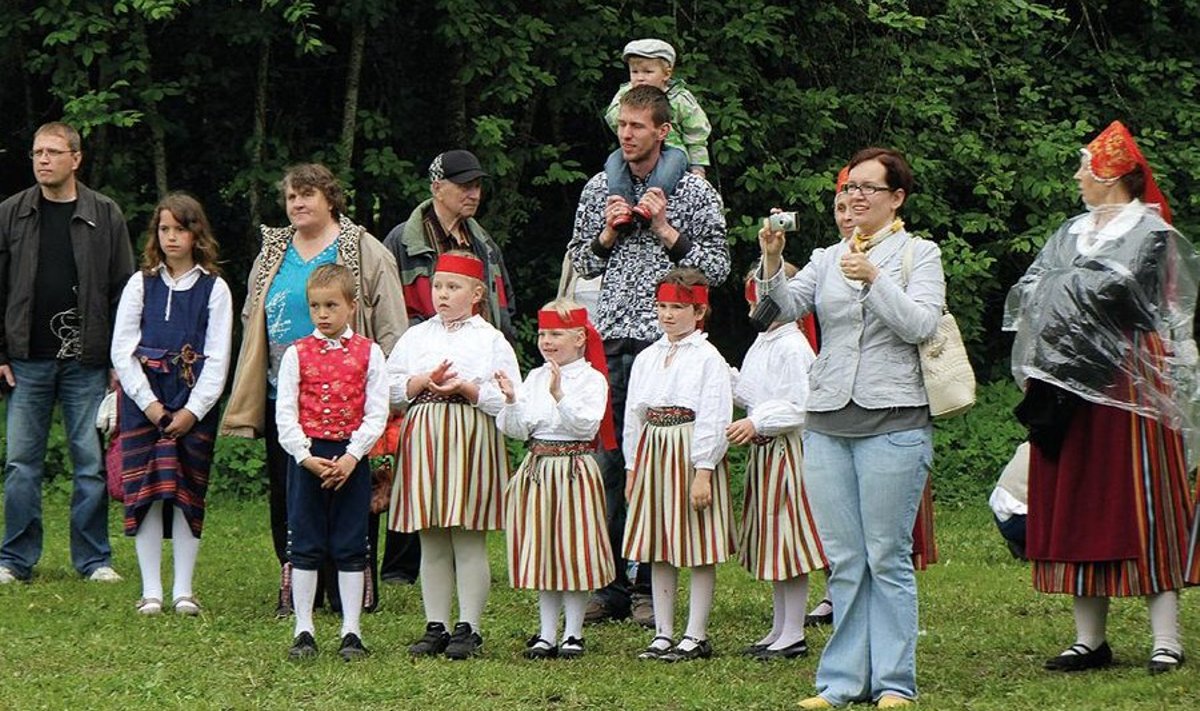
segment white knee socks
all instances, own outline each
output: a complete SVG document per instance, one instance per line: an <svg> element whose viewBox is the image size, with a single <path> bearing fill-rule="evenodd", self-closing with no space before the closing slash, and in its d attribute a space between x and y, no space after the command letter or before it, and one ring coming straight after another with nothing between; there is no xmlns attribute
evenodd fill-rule
<svg viewBox="0 0 1200 711"><path fill-rule="evenodd" d="M538 593L540 620L540 628L539 637L553 646L557 643L557 626L559 613L563 603L563 592L544 590Z"/></svg>
<svg viewBox="0 0 1200 711"><path fill-rule="evenodd" d="M804 625L806 600L808 591L808 576L803 574L794 578L774 583L777 605L782 597L783 609L783 626L778 637L769 647L774 650L783 649L797 643L805 637ZM776 609L776 618L779 619L779 611Z"/></svg>
<svg viewBox="0 0 1200 711"><path fill-rule="evenodd" d="M591 595L589 591L563 592L564 622L564 631L563 636L564 640L572 637L582 640L584 619L587 604Z"/></svg>
<svg viewBox="0 0 1200 711"><path fill-rule="evenodd" d="M1172 590L1146 597L1153 639L1153 649L1165 648L1178 653L1183 651L1179 634L1178 613L1178 591Z"/></svg>
<svg viewBox="0 0 1200 711"><path fill-rule="evenodd" d="M176 508L172 513L172 533L174 574L173 593L173 600L193 596L193 575L201 540L194 536L186 517Z"/></svg>
<svg viewBox="0 0 1200 711"><path fill-rule="evenodd" d="M163 600L163 591L161 577L162 544L164 535L163 528L162 501L156 501L150 505L135 535L135 545L142 582L142 598Z"/></svg>
<svg viewBox="0 0 1200 711"><path fill-rule="evenodd" d="M678 576L678 569L668 563L660 562L653 562L651 572L652 601L655 615L656 635L674 640L674 616L675 598Z"/></svg>
<svg viewBox="0 0 1200 711"><path fill-rule="evenodd" d="M1083 644L1093 651L1106 641L1106 625L1109 602L1109 597L1083 596L1075 596L1073 606L1074 616L1077 632L1076 643Z"/></svg>
<svg viewBox="0 0 1200 711"><path fill-rule="evenodd" d="M490 590L490 565L487 557L486 532L454 529L452 533L452 540L459 607L459 620L468 622L474 631L478 632L481 618Z"/></svg>
<svg viewBox="0 0 1200 711"><path fill-rule="evenodd" d="M439 622L448 627L452 627L450 617L455 573L454 568L454 558L450 531L446 529L426 529L419 532L421 548L420 576L423 603L427 622Z"/></svg>
<svg viewBox="0 0 1200 711"><path fill-rule="evenodd" d="M303 570L293 568L293 597L295 621L294 635L298 635L302 632L314 633L313 613L318 577L318 570Z"/></svg>
<svg viewBox="0 0 1200 711"><path fill-rule="evenodd" d="M363 571L343 571L339 570L337 574L338 578L339 594L342 607L342 622L341 635L354 634L361 638L360 618L362 613L365 578Z"/></svg>
<svg viewBox="0 0 1200 711"><path fill-rule="evenodd" d="M707 626L713 603L716 576L715 565L691 567L691 576L688 622L685 635L699 641L707 640ZM680 643L681 649L690 649L693 644Z"/></svg>

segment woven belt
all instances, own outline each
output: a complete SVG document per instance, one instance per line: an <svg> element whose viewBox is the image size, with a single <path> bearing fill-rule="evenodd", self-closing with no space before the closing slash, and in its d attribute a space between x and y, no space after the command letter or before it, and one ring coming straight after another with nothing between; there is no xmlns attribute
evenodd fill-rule
<svg viewBox="0 0 1200 711"><path fill-rule="evenodd" d="M653 407L646 410L646 422L651 425L661 427L675 426L695 421L695 414L693 410L683 407Z"/></svg>
<svg viewBox="0 0 1200 711"><path fill-rule="evenodd" d="M555 441L535 439L531 439L528 446L529 452L537 456L564 456L589 454L595 451L595 443L588 441Z"/></svg>
<svg viewBox="0 0 1200 711"><path fill-rule="evenodd" d="M468 405L472 404L463 395L442 395L426 390L422 390L412 401L413 405L436 403L451 404L460 404Z"/></svg>
<svg viewBox="0 0 1200 711"><path fill-rule="evenodd" d="M774 441L775 437L771 436L757 435L752 437L750 441L753 444L759 446L764 446L769 444Z"/></svg>

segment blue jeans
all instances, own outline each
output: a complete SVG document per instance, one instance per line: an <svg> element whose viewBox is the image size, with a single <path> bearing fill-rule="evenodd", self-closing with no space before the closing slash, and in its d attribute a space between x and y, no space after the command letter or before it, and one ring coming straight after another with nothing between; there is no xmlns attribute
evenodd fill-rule
<svg viewBox="0 0 1200 711"><path fill-rule="evenodd" d="M926 427L861 438L836 437L809 431L804 432L804 486L830 566L828 593L834 608L834 630L818 665L816 680L817 693L837 707L855 701L877 700L884 692L912 699L916 697L917 592L912 561L912 529L932 458L932 427Z"/></svg>
<svg viewBox="0 0 1200 711"><path fill-rule="evenodd" d="M97 409L106 392L108 377L107 368L85 366L74 360L14 360L10 364L16 380L7 408L7 449L4 492L5 533L0 552L0 564L10 569L18 578L29 579L43 549L42 490L45 457L53 409L57 400L61 408L71 460L74 466L73 491L70 507L70 554L73 565L80 574L89 575L97 568L111 564L111 550L108 538L106 481L101 467L102 452L95 424Z"/></svg>
<svg viewBox="0 0 1200 711"><path fill-rule="evenodd" d="M646 188L659 187L667 197L672 195L677 185L689 168L687 153L679 148L668 147L664 144L660 158L645 180ZM638 204L638 198L635 193L631 175L623 156L622 151L618 149L610 154L606 161L605 168L609 195L617 195L623 197L632 206Z"/></svg>

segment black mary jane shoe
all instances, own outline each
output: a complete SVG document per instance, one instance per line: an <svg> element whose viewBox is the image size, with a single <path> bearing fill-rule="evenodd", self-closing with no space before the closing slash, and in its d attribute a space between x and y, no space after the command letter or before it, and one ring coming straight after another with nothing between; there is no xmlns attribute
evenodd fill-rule
<svg viewBox="0 0 1200 711"><path fill-rule="evenodd" d="M526 659L535 660L548 659L556 657L558 653L557 649L553 644L537 635L535 635L527 641L523 655Z"/></svg>
<svg viewBox="0 0 1200 711"><path fill-rule="evenodd" d="M1147 666L1149 673L1153 675L1174 671L1180 667L1184 661L1184 654L1167 648L1155 648L1152 653L1149 660Z"/></svg>
<svg viewBox="0 0 1200 711"><path fill-rule="evenodd" d="M584 655L585 646L583 638L571 637L567 637L560 645L558 649L558 656L562 659L576 659Z"/></svg>
<svg viewBox="0 0 1200 711"><path fill-rule="evenodd" d="M663 635L657 635L651 642L642 652L638 654L637 658L641 660L658 660L663 658L667 654L672 651L674 644L673 640ZM668 644L664 647L660 647L655 644L661 640Z"/></svg>
<svg viewBox="0 0 1200 711"><path fill-rule="evenodd" d="M809 651L806 639L802 639L786 647L779 649L765 649L753 658L763 661L769 661L779 659L792 659L807 656Z"/></svg>
<svg viewBox="0 0 1200 711"><path fill-rule="evenodd" d="M757 656L768 649L770 645L755 643L744 647L741 652L742 656L753 658L757 658Z"/></svg>
<svg viewBox="0 0 1200 711"><path fill-rule="evenodd" d="M681 640L681 645L684 640L693 642L695 644L689 649L684 649L678 644L660 658L664 662L672 663L682 661L690 661L698 659L707 659L711 657L713 653L713 649L709 640L698 640L693 637L686 635Z"/></svg>
<svg viewBox="0 0 1200 711"><path fill-rule="evenodd" d="M1081 643L1074 644L1062 653L1047 660L1044 664L1044 668L1049 671L1072 672L1102 668L1111 665L1113 657L1109 643L1105 642L1094 650Z"/></svg>

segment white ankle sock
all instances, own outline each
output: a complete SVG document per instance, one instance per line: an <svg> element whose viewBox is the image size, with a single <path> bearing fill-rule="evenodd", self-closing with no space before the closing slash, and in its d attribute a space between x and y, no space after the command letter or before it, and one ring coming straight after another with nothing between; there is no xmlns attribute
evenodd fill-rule
<svg viewBox="0 0 1200 711"><path fill-rule="evenodd" d="M318 570L304 570L293 568L293 595L295 622L294 635L298 635L302 632L314 633L313 610L318 579Z"/></svg>
<svg viewBox="0 0 1200 711"><path fill-rule="evenodd" d="M363 571L342 571L337 572L340 599L342 607L342 622L341 635L354 634L361 638L360 622L362 613L365 582Z"/></svg>
<svg viewBox="0 0 1200 711"><path fill-rule="evenodd" d="M151 504L142 521L135 535L135 545L140 573L142 578L142 597L163 600L163 590L161 578L161 570L163 531L162 501L158 501Z"/></svg>
<svg viewBox="0 0 1200 711"><path fill-rule="evenodd" d="M173 600L193 596L193 575L200 545L200 539L195 537L184 515L177 507L172 513L173 573L174 577L173 586Z"/></svg>
<svg viewBox="0 0 1200 711"><path fill-rule="evenodd" d="M560 610L562 606L563 596L562 592L545 590L538 593L540 621L540 628L539 637L547 642L552 646L557 643L557 627Z"/></svg>

